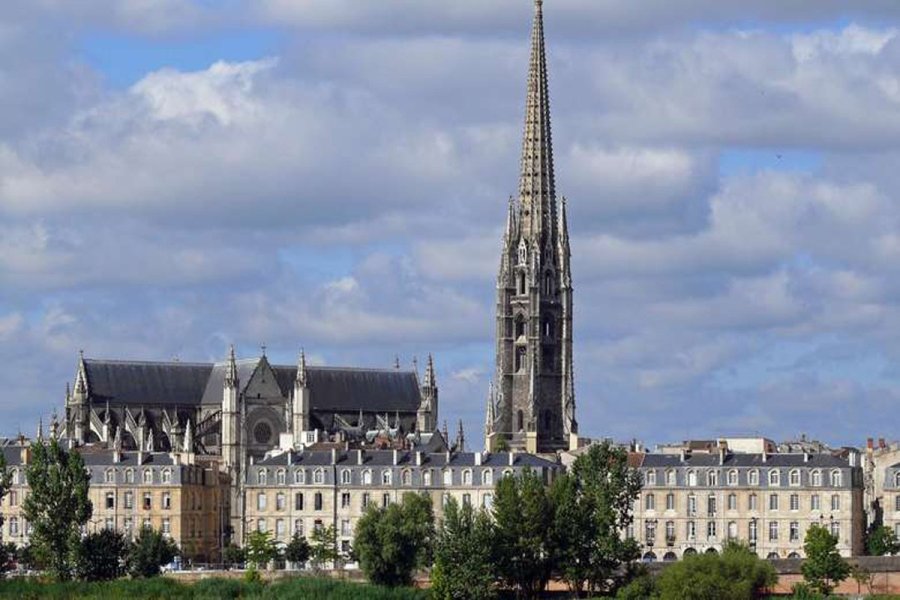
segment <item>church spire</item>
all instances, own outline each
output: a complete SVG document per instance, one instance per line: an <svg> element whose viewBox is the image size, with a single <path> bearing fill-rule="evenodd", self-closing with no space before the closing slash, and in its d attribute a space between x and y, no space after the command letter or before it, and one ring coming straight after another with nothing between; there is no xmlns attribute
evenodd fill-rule
<svg viewBox="0 0 900 600"><path fill-rule="evenodd" d="M303 387L307 386L307 367L305 353L304 349L301 348L298 364L298 368L296 378L296 383Z"/></svg>
<svg viewBox="0 0 900 600"><path fill-rule="evenodd" d="M238 380L235 353L233 343L230 347L229 356L226 373L225 380L224 382L226 387L236 387Z"/></svg>
<svg viewBox="0 0 900 600"><path fill-rule="evenodd" d="M555 187L552 147L549 88L543 24L542 0L535 0L535 9L531 45L531 52L526 101L525 122L521 164L521 174L519 191L522 204L532 209L532 218L541 219L547 211L554 211Z"/></svg>
<svg viewBox="0 0 900 600"><path fill-rule="evenodd" d="M434 366L433 356L429 353L428 357L424 381L424 387L430 388L436 386L436 378Z"/></svg>

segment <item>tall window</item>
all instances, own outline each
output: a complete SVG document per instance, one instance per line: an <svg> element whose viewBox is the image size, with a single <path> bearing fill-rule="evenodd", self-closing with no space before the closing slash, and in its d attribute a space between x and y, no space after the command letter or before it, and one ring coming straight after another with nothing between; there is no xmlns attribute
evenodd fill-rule
<svg viewBox="0 0 900 600"><path fill-rule="evenodd" d="M392 471L388 469L382 470L382 475L381 479L382 485L391 485L392 481Z"/></svg>
<svg viewBox="0 0 900 600"><path fill-rule="evenodd" d="M753 511L758 510L758 496L754 493L749 495L748 500L748 510Z"/></svg>
<svg viewBox="0 0 900 600"><path fill-rule="evenodd" d="M314 473L314 484L320 485L324 483L324 471L321 469L317 469Z"/></svg>
<svg viewBox="0 0 900 600"><path fill-rule="evenodd" d="M717 512L717 500L715 495L710 494L707 499L707 508L708 516L714 516Z"/></svg>
<svg viewBox="0 0 900 600"><path fill-rule="evenodd" d="M840 523L836 521L830 523L830 531L831 535L840 540Z"/></svg>
<svg viewBox="0 0 900 600"><path fill-rule="evenodd" d="M714 487L718 486L718 471L710 470L707 474L707 485L710 487Z"/></svg>
<svg viewBox="0 0 900 600"><path fill-rule="evenodd" d="M755 486L759 485L759 470L751 470L748 474L748 484Z"/></svg>
<svg viewBox="0 0 900 600"><path fill-rule="evenodd" d="M729 521L727 527L727 535L729 540L736 540L738 536L738 527L736 521Z"/></svg>
<svg viewBox="0 0 900 600"><path fill-rule="evenodd" d="M810 498L810 509L814 511L818 511L822 509L821 508L820 498L819 494L813 494Z"/></svg>
<svg viewBox="0 0 900 600"><path fill-rule="evenodd" d="M134 493L131 491L126 491L124 494L124 504L126 509L132 509L134 505Z"/></svg>
<svg viewBox="0 0 900 600"><path fill-rule="evenodd" d="M305 483L305 473L302 469L298 469L294 471L294 484L301 484Z"/></svg>
<svg viewBox="0 0 900 600"><path fill-rule="evenodd" d="M472 470L464 470L462 474L462 484L465 486L472 486Z"/></svg>
<svg viewBox="0 0 900 600"><path fill-rule="evenodd" d="M349 508L351 504L351 494L346 492L344 492L341 496L341 507L344 508Z"/></svg>
<svg viewBox="0 0 900 600"><path fill-rule="evenodd" d="M267 483L267 473L265 469L262 469L258 471L257 476L257 484L260 485L266 485Z"/></svg>
<svg viewBox="0 0 900 600"><path fill-rule="evenodd" d="M114 483L115 479L115 474L113 469L108 469L105 473L105 483ZM18 478L17 474L18 472L17 470L16 473L16 478Z"/></svg>
<svg viewBox="0 0 900 600"><path fill-rule="evenodd" d="M789 527L789 540L793 542L799 541L800 537L799 530L799 523L795 521L791 521Z"/></svg>
<svg viewBox="0 0 900 600"><path fill-rule="evenodd" d="M758 522L754 519L750 521L748 528L748 539L752 541L756 541L758 537Z"/></svg>
<svg viewBox="0 0 900 600"><path fill-rule="evenodd" d="M672 470L667 471L665 476L666 478L666 485L673 487L677 485L676 472Z"/></svg>
<svg viewBox="0 0 900 600"><path fill-rule="evenodd" d="M666 510L675 510L675 495L671 492L666 495Z"/></svg>
<svg viewBox="0 0 900 600"><path fill-rule="evenodd" d="M277 484L282 486L286 484L286 474L284 470L279 470L276 476L277 480Z"/></svg>
<svg viewBox="0 0 900 600"><path fill-rule="evenodd" d="M404 470L401 475L401 479L402 485L408 487L412 485L412 481L411 472L408 470Z"/></svg>
<svg viewBox="0 0 900 600"><path fill-rule="evenodd" d="M655 498L654 494L650 493L645 496L645 510L652 511L650 510L655 510Z"/></svg>
<svg viewBox="0 0 900 600"><path fill-rule="evenodd" d="M656 523L652 521L645 521L645 539L648 544L651 544L655 541Z"/></svg>
<svg viewBox="0 0 900 600"><path fill-rule="evenodd" d="M344 485L349 485L351 482L351 477L352 477L350 469L344 469L341 473L341 483Z"/></svg>
<svg viewBox="0 0 900 600"><path fill-rule="evenodd" d="M666 530L666 541L669 543L674 542L675 538L675 522L670 520L666 522L665 526Z"/></svg>
<svg viewBox="0 0 900 600"><path fill-rule="evenodd" d="M730 493L727 497L727 509L730 511L737 510L737 497L735 493Z"/></svg>
<svg viewBox="0 0 900 600"><path fill-rule="evenodd" d="M299 492L295 494L295 510L300 511L304 510L304 494Z"/></svg>
<svg viewBox="0 0 900 600"><path fill-rule="evenodd" d="M645 475L646 481L646 485L651 486L656 486L656 470L648 470Z"/></svg>
<svg viewBox="0 0 900 600"><path fill-rule="evenodd" d="M769 521L769 540L774 541L778 539L778 521Z"/></svg>
<svg viewBox="0 0 900 600"><path fill-rule="evenodd" d="M168 469L167 469L162 472L162 483L166 484L171 483L172 472Z"/></svg>
<svg viewBox="0 0 900 600"><path fill-rule="evenodd" d="M695 516L697 513L697 507L696 496L691 493L688 497L688 501L687 512L689 516Z"/></svg>
<svg viewBox="0 0 900 600"><path fill-rule="evenodd" d="M372 474L371 470L366 469L363 473L363 478L362 476L363 484L364 485L371 485L372 483Z"/></svg>
<svg viewBox="0 0 900 600"><path fill-rule="evenodd" d="M799 494L790 494L790 510L795 511L799 510Z"/></svg>
<svg viewBox="0 0 900 600"><path fill-rule="evenodd" d="M695 471L689 471L687 474L687 485L692 487L697 485L697 475Z"/></svg>
<svg viewBox="0 0 900 600"><path fill-rule="evenodd" d="M152 484L153 482L153 475L152 470L146 468L143 472L143 483L146 484Z"/></svg>
<svg viewBox="0 0 900 600"><path fill-rule="evenodd" d="M448 486L452 485L452 471L448 469L447 469L443 471L443 481L444 485Z"/></svg>
<svg viewBox="0 0 900 600"><path fill-rule="evenodd" d="M815 487L818 487L822 485L822 476L821 471L817 470L813 470L810 475L811 485Z"/></svg>
<svg viewBox="0 0 900 600"><path fill-rule="evenodd" d="M768 482L770 486L780 486L780 471L775 469L769 471L768 476Z"/></svg>
<svg viewBox="0 0 900 600"><path fill-rule="evenodd" d="M708 521L707 526L707 538L711 540L717 538L717 532L716 521Z"/></svg>
<svg viewBox="0 0 900 600"><path fill-rule="evenodd" d="M789 478L789 486L800 486L800 471L796 469L790 471Z"/></svg>
<svg viewBox="0 0 900 600"><path fill-rule="evenodd" d="M778 496L777 494L770 494L769 499L769 510L773 511L777 511L779 507Z"/></svg>
<svg viewBox="0 0 900 600"><path fill-rule="evenodd" d="M482 479L483 485L488 486L493 485L493 478L491 469L485 469L482 473Z"/></svg>
<svg viewBox="0 0 900 600"><path fill-rule="evenodd" d="M431 470L425 470L423 473L423 482L424 486L431 486L432 484L432 474ZM490 471L486 471L486 473L490 474Z"/></svg>
<svg viewBox="0 0 900 600"><path fill-rule="evenodd" d="M841 509L840 495L834 493L831 497L831 511L837 511Z"/></svg>
<svg viewBox="0 0 900 600"><path fill-rule="evenodd" d="M316 492L314 498L314 509L317 511L321 511L323 508L323 496L321 492Z"/></svg>
<svg viewBox="0 0 900 600"><path fill-rule="evenodd" d="M691 521L687 521L686 526L686 536L688 540L696 540L696 525L695 521Z"/></svg>
<svg viewBox="0 0 900 600"><path fill-rule="evenodd" d="M134 483L134 472L132 469L128 469L125 473L125 479L126 483Z"/></svg>
<svg viewBox="0 0 900 600"><path fill-rule="evenodd" d="M733 469L728 472L727 479L727 484L730 486L738 486L738 471Z"/></svg>
<svg viewBox="0 0 900 600"><path fill-rule="evenodd" d="M284 493L280 492L276 494L276 511L284 511L286 507L286 499Z"/></svg>
<svg viewBox="0 0 900 600"><path fill-rule="evenodd" d="M260 511L264 511L267 507L267 495L261 491L257 496L257 509Z"/></svg>

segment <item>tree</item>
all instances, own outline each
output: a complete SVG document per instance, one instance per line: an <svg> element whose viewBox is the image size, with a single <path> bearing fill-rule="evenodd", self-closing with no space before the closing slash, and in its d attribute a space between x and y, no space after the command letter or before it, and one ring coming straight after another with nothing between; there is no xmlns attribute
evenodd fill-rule
<svg viewBox="0 0 900 600"><path fill-rule="evenodd" d="M410 584L414 569L429 564L434 536L434 520L431 502L425 495L406 493L400 503L381 508L371 507L357 524L355 539L355 551L359 559L360 566L370 581L379 585L396 586Z"/></svg>
<svg viewBox="0 0 900 600"><path fill-rule="evenodd" d="M738 543L728 543L721 554L699 554L686 557L681 561L668 566L656 580L654 597L669 600L689 600L707 598L714 598L718 600L742 600L761 597L764 591L777 582L777 576L773 566L766 561L762 560L746 546Z"/></svg>
<svg viewBox="0 0 900 600"><path fill-rule="evenodd" d="M246 553L247 561L256 569L264 568L271 562L277 559L279 555L279 551L273 536L270 532L258 531L253 531L247 536Z"/></svg>
<svg viewBox="0 0 900 600"><path fill-rule="evenodd" d="M31 462L25 470L30 491L23 504L24 515L32 527L31 541L37 551L44 556L53 575L61 580L68 580L71 576L75 556L79 547L82 528L92 516L92 505L88 497L90 474L85 468L82 457L76 452L63 449L55 438L48 443L38 442L31 446Z"/></svg>
<svg viewBox="0 0 900 600"><path fill-rule="evenodd" d="M79 578L89 581L103 581L116 579L124 575L124 565L127 552L127 543L123 535L113 530L105 529L99 532L90 534L81 539L76 558L76 573Z"/></svg>
<svg viewBox="0 0 900 600"><path fill-rule="evenodd" d="M520 475L503 477L497 484L493 508L494 528L494 562L499 576L509 586L530 598L535 598L545 586L550 576L553 563L552 532L554 512L549 494L540 476L532 470L526 468Z"/></svg>
<svg viewBox="0 0 900 600"><path fill-rule="evenodd" d="M291 540L287 545L285 549L284 554L286 560L297 565L301 565L310 559L311 549L307 539L298 533L295 533Z"/></svg>
<svg viewBox="0 0 900 600"><path fill-rule="evenodd" d="M229 569L242 564L246 561L246 555L245 550L234 544L231 544L225 548L223 552L223 559L226 569Z"/></svg>
<svg viewBox="0 0 900 600"><path fill-rule="evenodd" d="M9 492L11 485L11 475L7 468L6 460L4 455L0 452L0 504L2 504L4 498ZM0 541L2 541L2 532L4 521L2 513L0 513Z"/></svg>
<svg viewBox="0 0 900 600"><path fill-rule="evenodd" d="M873 580L873 574L865 568L858 564L851 565L850 576L857 584L858 589L857 594L862 597L862 589L864 585L871 595L871 588Z"/></svg>
<svg viewBox="0 0 900 600"><path fill-rule="evenodd" d="M161 567L172 562L178 554L178 549L174 542L160 532L149 527L142 527L133 543L129 547L127 558L127 570L132 577L138 578L142 577L147 578L159 576Z"/></svg>
<svg viewBox="0 0 900 600"><path fill-rule="evenodd" d="M591 590L604 591L611 584L615 588L631 576L631 570L621 568L638 559L640 550L636 542L621 535L633 521L632 505L638 497L642 486L639 472L628 465L628 452L607 442L589 447L587 452L576 459L569 475L561 475L552 488L554 511L554 547L556 570L572 589L580 594L586 584Z"/></svg>
<svg viewBox="0 0 900 600"><path fill-rule="evenodd" d="M0 542L0 579L6 573L13 570L15 568L17 555L15 543L4 543Z"/></svg>
<svg viewBox="0 0 900 600"><path fill-rule="evenodd" d="M868 554L874 556L880 556L897 554L900 550L900 544L893 530L886 526L880 525L872 528L867 536L866 545Z"/></svg>
<svg viewBox="0 0 900 600"><path fill-rule="evenodd" d="M461 508L452 497L445 506L443 520L437 533L434 552L434 567L432 573L432 594L436 600L489 600L495 596L491 549L493 526L489 515L483 510L475 511L470 504L464 504Z"/></svg>
<svg viewBox="0 0 900 600"><path fill-rule="evenodd" d="M837 537L832 535L823 525L812 525L808 530L804 542L804 549L806 556L801 568L804 579L814 590L823 595L828 596L837 584L846 579L850 571L849 565L840 555L836 547L838 542Z"/></svg>
<svg viewBox="0 0 900 600"><path fill-rule="evenodd" d="M339 557L337 548L336 533L334 526L314 528L310 538L311 554L312 563L315 569L320 569L329 563L336 563Z"/></svg>

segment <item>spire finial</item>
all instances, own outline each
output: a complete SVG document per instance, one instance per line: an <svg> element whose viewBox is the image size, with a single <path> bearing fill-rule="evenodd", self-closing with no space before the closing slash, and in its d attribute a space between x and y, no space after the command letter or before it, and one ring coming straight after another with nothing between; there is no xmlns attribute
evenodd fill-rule
<svg viewBox="0 0 900 600"><path fill-rule="evenodd" d="M301 348L298 363L298 368L297 372L296 381L300 385L305 387L307 383L307 367L304 348Z"/></svg>
<svg viewBox="0 0 900 600"><path fill-rule="evenodd" d="M234 346L232 343L230 346L228 362L224 383L228 387L236 386L238 381Z"/></svg>
<svg viewBox="0 0 900 600"><path fill-rule="evenodd" d="M535 12L532 33L531 50L526 101L525 122L521 164L520 197L524 204L530 205L533 218L542 219L545 213L554 210L555 184L553 163L550 112L549 87L543 24L542 0L535 0Z"/></svg>
<svg viewBox="0 0 900 600"><path fill-rule="evenodd" d="M424 383L424 387L432 387L436 386L436 378L433 357L429 352L425 374Z"/></svg>

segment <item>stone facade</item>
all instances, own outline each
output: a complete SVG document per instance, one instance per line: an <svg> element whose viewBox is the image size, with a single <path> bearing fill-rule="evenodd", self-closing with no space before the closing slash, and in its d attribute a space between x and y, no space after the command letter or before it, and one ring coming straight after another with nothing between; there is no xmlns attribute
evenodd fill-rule
<svg viewBox="0 0 900 600"><path fill-rule="evenodd" d="M510 199L497 282L496 327L496 375L489 395L486 422L487 449L496 449L504 441L509 447L534 452L551 452L569 447L571 438L576 432L572 352L572 282L565 200L559 201L556 195L553 159L548 78L543 25L542 2L538 0L535 7L518 199Z"/></svg>
<svg viewBox="0 0 900 600"><path fill-rule="evenodd" d="M161 531L177 544L187 558L203 562L220 560L219 550L228 522L229 481L215 465L197 463L193 455L174 453L115 452L82 446L80 450L91 477L89 496L93 506L93 515L85 528L86 532L95 532L103 528L119 530L130 538L144 525ZM12 475L13 485L9 494L0 505L0 512L4 520L2 540L22 545L29 543L30 530L22 509L28 490L24 472L30 460L30 449L27 443L2 448Z"/></svg>
<svg viewBox="0 0 900 600"><path fill-rule="evenodd" d="M840 554L850 556L862 553L865 522L863 502L863 473L855 453L845 458L828 453L802 454L733 453L721 447L716 453L632 454L631 459L643 476L644 487L635 506L635 523L628 533L641 543L644 560L676 560L689 553L719 551L727 540L735 539L749 544L760 556L768 558L798 558L803 556L803 541L810 524L823 524L838 537Z"/></svg>
<svg viewBox="0 0 900 600"><path fill-rule="evenodd" d="M339 548L346 555L350 551L357 522L370 505L383 506L400 501L406 493L424 494L431 498L436 517L440 518L444 504L451 496L458 502L486 508L492 507L495 483L500 477L521 473L526 467L538 473L549 484L561 468L557 463L530 454L448 452L436 453L390 450L333 450L289 452L263 460L249 467L246 488L247 530L271 531L278 543L287 543L295 532L307 536L316 528L334 526Z"/></svg>

